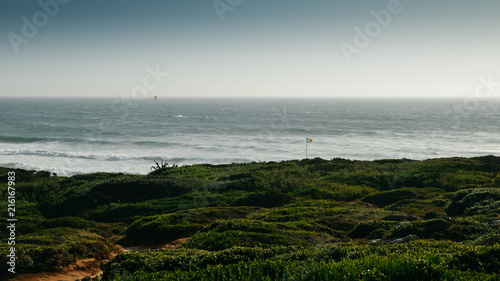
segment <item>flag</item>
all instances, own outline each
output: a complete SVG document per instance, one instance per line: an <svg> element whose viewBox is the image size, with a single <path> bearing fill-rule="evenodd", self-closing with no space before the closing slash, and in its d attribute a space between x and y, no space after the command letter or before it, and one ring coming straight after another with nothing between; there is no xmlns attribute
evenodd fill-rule
<svg viewBox="0 0 500 281"><path fill-rule="evenodd" d="M312 141L312 139L308 138L306 138L306 143L311 143Z"/></svg>

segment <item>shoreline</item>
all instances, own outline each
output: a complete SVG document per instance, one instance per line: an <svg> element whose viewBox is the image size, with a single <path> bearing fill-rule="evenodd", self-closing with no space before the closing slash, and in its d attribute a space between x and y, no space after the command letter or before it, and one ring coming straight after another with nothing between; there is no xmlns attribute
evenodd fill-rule
<svg viewBox="0 0 500 281"><path fill-rule="evenodd" d="M175 167L186 167L202 165L219 166L224 166L245 165L259 163L279 163L295 162L314 161L316 160L323 161L344 160L354 162L385 162L389 161L400 162L418 162L442 159L475 159L487 157L500 157L500 155L490 155L472 156L473 157L464 156L458 156L440 157L420 159L400 158L385 158L369 160L365 160L341 158L324 159L319 157L305 159L294 159L275 161L260 161L224 163L217 164L205 163L201 163L178 165ZM83 172L79 173L75 173L68 175L62 175L43 169L34 169L16 168L0 165L0 169L9 170L20 170L33 173L46 172L50 173L51 175L55 174L59 177L70 177L80 175L85 175L102 173L111 174L117 174L141 176L146 176L155 170L151 170L146 173L132 173L120 171L96 171L87 173ZM172 166L167 167L172 169Z"/></svg>

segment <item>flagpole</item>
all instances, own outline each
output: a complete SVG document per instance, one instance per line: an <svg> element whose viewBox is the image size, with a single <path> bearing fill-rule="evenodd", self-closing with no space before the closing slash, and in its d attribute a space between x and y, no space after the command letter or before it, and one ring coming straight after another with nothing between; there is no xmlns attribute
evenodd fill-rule
<svg viewBox="0 0 500 281"><path fill-rule="evenodd" d="M312 142L312 139L306 138L306 159L308 159L308 150L307 152L308 147L307 147L309 142Z"/></svg>

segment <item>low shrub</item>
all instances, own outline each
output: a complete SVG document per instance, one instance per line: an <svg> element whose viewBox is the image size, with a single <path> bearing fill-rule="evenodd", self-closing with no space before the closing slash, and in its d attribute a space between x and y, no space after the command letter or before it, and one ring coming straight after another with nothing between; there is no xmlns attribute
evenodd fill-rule
<svg viewBox="0 0 500 281"><path fill-rule="evenodd" d="M283 192L276 188L272 188L262 192L256 192L250 193L244 196L237 199L230 204L233 206L257 206L269 208L275 207L282 206L290 202L292 198L292 196Z"/></svg>
<svg viewBox="0 0 500 281"><path fill-rule="evenodd" d="M420 216L425 216L425 214L430 212L439 213L444 215L443 208L447 204L451 201L447 199L437 198L432 199L423 200L421 199L405 199L384 207L387 210L400 212Z"/></svg>
<svg viewBox="0 0 500 281"><path fill-rule="evenodd" d="M439 219L431 219L433 220L422 221L404 222L400 223L397 227L392 230L391 237L404 237L413 234L419 236L419 238L426 238L445 239L444 234L446 230L452 226L452 223L445 220Z"/></svg>
<svg viewBox="0 0 500 281"><path fill-rule="evenodd" d="M479 214L486 214L494 212L500 213L500 189L496 188L475 188L473 189L467 189L459 191L452 195L452 200L445 208L446 213L451 216L469 216Z"/></svg>
<svg viewBox="0 0 500 281"><path fill-rule="evenodd" d="M447 229L444 233L444 238L454 241L460 241L471 240L475 239L480 235L488 233L492 231L491 227L485 223L482 223L474 220L466 219L457 219L452 226Z"/></svg>
<svg viewBox="0 0 500 281"><path fill-rule="evenodd" d="M137 178L124 177L120 178L114 178L107 181L98 183L77 193L70 193L53 203L44 207L47 217L72 216L88 217L94 209L100 206L115 203L134 203L152 199L168 197L175 197L180 195L198 190L218 189L222 184L197 179L179 178L165 178L151 177Z"/></svg>
<svg viewBox="0 0 500 281"><path fill-rule="evenodd" d="M449 262L449 265L464 271L472 270L472 271L500 274L500 245L495 245L494 247L488 248L469 250L465 252L459 253Z"/></svg>
<svg viewBox="0 0 500 281"><path fill-rule="evenodd" d="M411 234L415 234L421 238L445 239L455 241L474 240L480 235L488 233L493 229L486 224L471 220L467 220L463 219L450 221L442 219L433 219L429 220L409 222L404 222L400 224L392 230L391 237L403 237Z"/></svg>
<svg viewBox="0 0 500 281"><path fill-rule="evenodd" d="M24 273L45 271L54 272L58 271L63 267L68 265L77 259L82 258L90 258L103 259L107 258L115 246L108 240L96 234L81 230L64 227L57 227L55 228L40 230L35 233L28 234L16 237L16 253L19 262L16 267L16 273ZM10 250L5 240L0 247L0 251L2 254L0 269L4 270L3 265L7 265L7 258L6 253Z"/></svg>
<svg viewBox="0 0 500 281"><path fill-rule="evenodd" d="M341 233L335 233L341 238L335 238L328 234L331 230L321 225L312 223L307 223L302 221L281 223L279 222L261 222L250 220L239 219L239 220L224 221L213 223L196 234L187 242L183 246L190 248L204 249L212 251L225 249L237 246L250 247L261 247L284 246L297 245L306 246L317 245L347 239L346 235Z"/></svg>
<svg viewBox="0 0 500 281"><path fill-rule="evenodd" d="M169 214L145 217L134 221L126 231L127 239L138 242L150 244L161 243L166 243L176 239L188 237L200 230L205 226L212 222L220 219L243 218L258 208L254 207L239 206L237 207L210 207L184 210Z"/></svg>
<svg viewBox="0 0 500 281"><path fill-rule="evenodd" d="M41 224L44 229L59 227L66 227L78 229L85 229L93 227L97 225L98 225L98 223L91 221L89 221L79 217L58 217L60 218L48 219L44 220Z"/></svg>
<svg viewBox="0 0 500 281"><path fill-rule="evenodd" d="M389 191L385 191L365 196L361 199L362 201L376 205L380 207L384 207L386 206L405 199L410 199L415 198L419 195L416 192L408 188L398 189Z"/></svg>
<svg viewBox="0 0 500 281"><path fill-rule="evenodd" d="M295 190L291 193L294 196L298 196L307 199L332 199L334 196L333 192L329 190L322 188L311 186L307 186L307 185Z"/></svg>
<svg viewBox="0 0 500 281"><path fill-rule="evenodd" d="M349 231L349 237L354 238L369 238L376 239L381 238L387 234L386 232L390 230L395 227L399 223L392 221L373 220L375 221L362 222L355 227L350 233Z"/></svg>

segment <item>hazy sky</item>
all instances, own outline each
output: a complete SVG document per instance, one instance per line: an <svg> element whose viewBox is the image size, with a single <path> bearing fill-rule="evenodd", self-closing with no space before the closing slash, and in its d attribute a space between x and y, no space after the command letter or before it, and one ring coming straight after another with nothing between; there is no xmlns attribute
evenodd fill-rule
<svg viewBox="0 0 500 281"><path fill-rule="evenodd" d="M500 0L430 0L426 1L322 0L115 0L45 0L35 1L1 0L0 5L0 97L12 96L115 97L123 95L171 97L350 97L366 96L417 97L460 97L473 95L481 77L492 76L493 81L500 81Z"/></svg>

